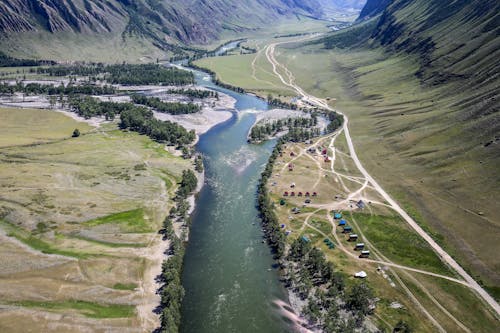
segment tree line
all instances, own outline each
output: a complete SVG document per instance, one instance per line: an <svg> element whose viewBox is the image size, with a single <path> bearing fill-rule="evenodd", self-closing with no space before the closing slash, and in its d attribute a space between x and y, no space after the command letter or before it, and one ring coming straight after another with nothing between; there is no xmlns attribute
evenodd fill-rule
<svg viewBox="0 0 500 333"><path fill-rule="evenodd" d="M131 97L133 103L138 104L144 105L152 108L156 111L163 113L166 113L174 115L195 113L200 111L202 109L199 105L192 103L166 102L162 101L156 97L149 97L142 95L137 94L133 94Z"/></svg>
<svg viewBox="0 0 500 333"><path fill-rule="evenodd" d="M120 103L104 101L100 101L94 98L87 96L68 96L68 105L71 111L76 113L80 116L88 119L95 116L103 116L108 120L113 120L116 115L120 115L120 123L119 125L121 129L128 129L148 136L153 140L171 145L182 146L192 143L196 136L193 130L188 131L183 127L175 123L168 121L162 121L154 118L152 111L144 107L135 105L131 103Z"/></svg>
<svg viewBox="0 0 500 333"><path fill-rule="evenodd" d="M321 134L320 128L314 128L317 124L317 115L313 113L310 118L300 117L296 118L278 119L261 125L257 124L253 126L250 132L249 139L250 142L258 142L274 136L278 133L287 130L292 141L302 141Z"/></svg>
<svg viewBox="0 0 500 333"><path fill-rule="evenodd" d="M48 65L52 65L56 63L53 61L44 60L22 59L15 58L7 55L1 51L0 52L0 67L20 67L33 66Z"/></svg>
<svg viewBox="0 0 500 333"><path fill-rule="evenodd" d="M209 90L192 89L188 88L190 89L171 89L166 92L169 94L174 94L183 95L192 98L204 99L207 98L214 98L219 99L219 93L215 91Z"/></svg>
<svg viewBox="0 0 500 333"><path fill-rule="evenodd" d="M184 169L181 180L174 199L176 205L170 210L169 215L165 218L161 232L163 235L164 240L169 240L170 244L167 252L168 258L163 261L162 266L162 272L160 278L162 285L159 290L161 298L160 309L160 319L161 323L160 332L169 333L174 333L178 332L181 319L181 306L184 295L184 290L181 283L181 279L183 260L185 249L183 237L185 236L178 237L175 232L173 226L174 222L184 225L188 224L187 212L189 208L189 204L186 198L197 188L197 179L193 171Z"/></svg>
<svg viewBox="0 0 500 333"><path fill-rule="evenodd" d="M50 76L97 76L102 74L104 80L112 84L135 85L147 85L151 84L168 85L183 85L194 84L194 76L192 72L170 67L168 68L158 64L116 64L112 65L96 64L88 65L55 66L45 67L40 67L35 70L39 74L46 74Z"/></svg>
<svg viewBox="0 0 500 333"><path fill-rule="evenodd" d="M0 94L12 94L16 92L21 92L27 95L36 95L40 94L53 95L69 95L73 94L94 95L107 95L116 93L116 89L109 85L96 85L88 83L77 84L68 83L66 86L62 83L58 86L51 84L29 83L25 84L21 82L17 82L14 86L7 83L0 83Z"/></svg>

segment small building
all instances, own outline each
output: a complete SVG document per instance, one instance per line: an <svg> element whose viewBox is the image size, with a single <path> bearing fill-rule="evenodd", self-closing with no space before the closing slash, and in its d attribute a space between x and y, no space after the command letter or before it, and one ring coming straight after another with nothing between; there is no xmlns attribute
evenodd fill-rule
<svg viewBox="0 0 500 333"><path fill-rule="evenodd" d="M308 197L310 196L310 192L305 192L305 196Z"/></svg>
<svg viewBox="0 0 500 333"><path fill-rule="evenodd" d="M288 166L289 171L293 171L294 169L293 163L292 165L291 162Z"/></svg>
<svg viewBox="0 0 500 333"><path fill-rule="evenodd" d="M317 192L313 192L312 196L315 197L318 195Z"/></svg>
<svg viewBox="0 0 500 333"><path fill-rule="evenodd" d="M355 247L355 250L363 250L365 246L365 244L363 243L357 243Z"/></svg>
<svg viewBox="0 0 500 333"><path fill-rule="evenodd" d="M283 199L280 200L280 205L283 206L286 204L286 201Z"/></svg>
<svg viewBox="0 0 500 333"><path fill-rule="evenodd" d="M293 157L295 156L295 154L292 150L292 152L290 152L290 156Z"/></svg>
<svg viewBox="0 0 500 333"><path fill-rule="evenodd" d="M342 218L342 214L338 212L335 212L334 215L334 219L341 219Z"/></svg>
<svg viewBox="0 0 500 333"><path fill-rule="evenodd" d="M310 199L306 199L304 202L307 204L310 204L311 202L311 200Z"/></svg>
<svg viewBox="0 0 500 333"><path fill-rule="evenodd" d="M289 192L287 191L285 191L283 195L285 197L289 196Z"/></svg>
<svg viewBox="0 0 500 333"><path fill-rule="evenodd" d="M339 222L339 226L345 226L347 223L347 221L343 219L342 218Z"/></svg>
<svg viewBox="0 0 500 333"><path fill-rule="evenodd" d="M358 235L356 234L350 234L349 236L349 240L347 241L356 241L358 239Z"/></svg>
<svg viewBox="0 0 500 333"><path fill-rule="evenodd" d="M301 197L303 196L303 193L302 192L298 192L298 196Z"/></svg>
<svg viewBox="0 0 500 333"><path fill-rule="evenodd" d="M290 186L291 188L295 188L296 185L293 181Z"/></svg>
<svg viewBox="0 0 500 333"><path fill-rule="evenodd" d="M360 209L364 209L366 207L365 203L361 200L360 199L357 203L357 207Z"/></svg>
<svg viewBox="0 0 500 333"><path fill-rule="evenodd" d="M359 258L368 258L370 254L370 251L366 250L363 250L359 256Z"/></svg>
<svg viewBox="0 0 500 333"><path fill-rule="evenodd" d="M292 210L293 213L296 214L300 213L300 209L296 207L295 206Z"/></svg>
<svg viewBox="0 0 500 333"><path fill-rule="evenodd" d="M351 226L344 226L343 229L343 233L349 233L353 231L351 230L353 230Z"/></svg>
<svg viewBox="0 0 500 333"><path fill-rule="evenodd" d="M327 149L323 149L322 152L323 155L326 155L327 153Z"/></svg>
<svg viewBox="0 0 500 333"><path fill-rule="evenodd" d="M329 156L325 157L324 162L327 163L331 161L329 157L327 157Z"/></svg>
<svg viewBox="0 0 500 333"><path fill-rule="evenodd" d="M295 192L292 192L291 191L290 196L294 197L295 196Z"/></svg>

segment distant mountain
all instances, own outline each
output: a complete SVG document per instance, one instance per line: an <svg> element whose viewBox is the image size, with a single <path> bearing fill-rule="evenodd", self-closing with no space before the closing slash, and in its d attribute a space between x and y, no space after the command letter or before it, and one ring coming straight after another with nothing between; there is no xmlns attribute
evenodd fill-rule
<svg viewBox="0 0 500 333"><path fill-rule="evenodd" d="M315 0L249 0L245 1L215 0L72 0L1 0L0 5L0 32L11 34L33 31L46 31L51 33L66 32L74 32L83 34L108 33L132 34L145 36L155 41L159 46L174 42L191 43L206 43L218 37L223 30L234 31L243 31L271 23L281 17L297 14L302 14L318 17L322 15L321 5Z"/></svg>
<svg viewBox="0 0 500 333"><path fill-rule="evenodd" d="M392 0L367 0L366 3L362 9L360 14L358 20L361 20L376 16L377 15L383 12Z"/></svg>

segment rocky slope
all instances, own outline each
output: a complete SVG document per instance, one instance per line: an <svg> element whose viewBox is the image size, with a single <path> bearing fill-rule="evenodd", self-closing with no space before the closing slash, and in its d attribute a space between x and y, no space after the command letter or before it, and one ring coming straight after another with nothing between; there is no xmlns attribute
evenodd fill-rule
<svg viewBox="0 0 500 333"><path fill-rule="evenodd" d="M160 44L177 42L190 43L206 43L217 37L223 30L238 31L254 29L277 20L283 16L302 14L318 17L322 15L321 5L315 0L274 0L266 1L256 0L246 1L214 0L193 0L177 1L155 0L45 0L3 0L0 4L0 33L11 34L33 31L47 31L51 33L72 32L85 34L110 32L145 36Z"/></svg>

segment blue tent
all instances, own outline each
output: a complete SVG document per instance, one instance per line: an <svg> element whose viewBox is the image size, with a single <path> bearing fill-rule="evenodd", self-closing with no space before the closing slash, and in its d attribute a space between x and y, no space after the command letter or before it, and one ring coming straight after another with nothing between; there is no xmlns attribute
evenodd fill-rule
<svg viewBox="0 0 500 333"><path fill-rule="evenodd" d="M343 226L347 224L347 221L343 219L341 221L340 219L339 226Z"/></svg>
<svg viewBox="0 0 500 333"><path fill-rule="evenodd" d="M335 219L341 219L342 218L342 214L340 213L335 213L334 216Z"/></svg>

